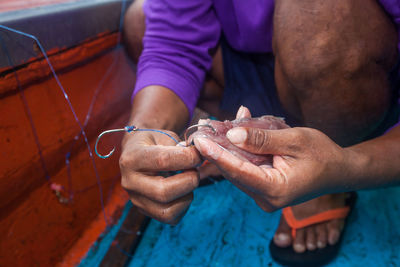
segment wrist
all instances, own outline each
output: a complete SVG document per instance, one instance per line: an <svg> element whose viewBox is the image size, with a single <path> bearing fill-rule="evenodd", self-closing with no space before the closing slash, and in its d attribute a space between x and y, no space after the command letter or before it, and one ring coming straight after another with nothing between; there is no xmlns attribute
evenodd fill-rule
<svg viewBox="0 0 400 267"><path fill-rule="evenodd" d="M189 118L189 112L182 100L173 92L167 88L160 86L150 86L143 89L137 93L133 101L132 107L133 106L129 123L130 125L134 125L140 128L151 128L169 130L176 132L181 131L186 124Z"/></svg>
<svg viewBox="0 0 400 267"><path fill-rule="evenodd" d="M339 189L341 192L345 192L358 190L362 188L361 184L364 179L368 177L368 166L370 166L370 159L367 154L362 151L356 146L348 147L344 148L345 155L343 161L344 159L344 175L342 175L343 180Z"/></svg>

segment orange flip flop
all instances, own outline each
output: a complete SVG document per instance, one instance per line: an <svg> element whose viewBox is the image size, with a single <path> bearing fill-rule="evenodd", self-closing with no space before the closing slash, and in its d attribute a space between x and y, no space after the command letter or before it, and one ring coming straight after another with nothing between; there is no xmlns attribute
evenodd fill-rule
<svg viewBox="0 0 400 267"><path fill-rule="evenodd" d="M270 246L269 245L271 256L278 262L286 266L321 266L326 264L335 258L339 251L344 231L342 231L339 241L334 245L328 245L322 249L317 249L313 251L307 251L303 253L296 253L291 246L286 248L277 247L271 239ZM336 219L347 219L354 207L358 195L354 192L351 192L346 200L346 207L334 209L319 213L301 220L296 219L294 215L291 207L284 208L281 213L292 230L292 237L295 238L297 230L312 225Z"/></svg>

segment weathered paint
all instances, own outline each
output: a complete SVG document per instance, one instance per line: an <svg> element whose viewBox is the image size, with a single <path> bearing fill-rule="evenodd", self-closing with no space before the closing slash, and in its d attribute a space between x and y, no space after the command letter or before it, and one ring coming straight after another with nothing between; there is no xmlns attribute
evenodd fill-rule
<svg viewBox="0 0 400 267"><path fill-rule="evenodd" d="M161 266L165 267L182 266L249 266L253 267L274 266L280 266L272 260L268 247L279 220L280 212L270 213L263 212L250 198L228 182L224 181L218 184L197 189L194 195L194 200L187 214L178 226L172 227L153 220L149 225L130 263L125 266L134 267L139 266L144 267ZM400 223L399 219L400 203L400 187L359 192L359 196L356 207L349 220L339 256L328 266L332 267L353 266L371 266L375 267L400 266Z"/></svg>
<svg viewBox="0 0 400 267"><path fill-rule="evenodd" d="M99 194L93 169L83 142L79 140L72 151L71 164L72 184L75 194L73 203L61 204L51 190L41 167L32 132L18 92L0 96L0 132L1 148L0 155L0 238L0 266L52 266L63 261L70 265L78 264L89 248L97 239L99 234L104 231L105 223L101 213ZM103 129L124 126L129 116L131 90L135 80L134 70L121 49L116 49L105 53L97 57L80 61L79 65L64 67L58 71L60 79L67 91L79 118L83 121L96 88L111 65L113 70L105 80L93 110L91 119L86 129L92 148L96 137ZM68 187L67 174L65 163L65 155L69 150L73 138L79 130L60 90L52 77L47 76L47 70L40 68L35 73L42 78L26 84L23 88L37 131L52 182ZM118 152L108 160L95 159L98 168L109 215L116 215L126 202L127 197L119 185ZM101 145L105 149L119 144L122 136L117 134L104 139ZM30 74L19 73L20 80ZM97 45L93 45L90 49L97 49Z"/></svg>
<svg viewBox="0 0 400 267"><path fill-rule="evenodd" d="M28 0L30 1L24 0L0 0L0 12L6 12L25 9L32 8L37 8L43 6L62 3L80 1L78 0Z"/></svg>
<svg viewBox="0 0 400 267"><path fill-rule="evenodd" d="M94 38L84 41L78 46L71 48L57 48L46 51L49 59L56 71L59 71L83 62L104 52L109 49L113 48L117 43L118 37L118 33L104 33ZM30 59L22 66L19 66L17 72L21 86L25 86L31 83L47 77L51 75L51 71L46 61L43 57L38 49L37 50L38 56ZM0 68L0 74L4 73L0 80L0 97L9 94L17 93L17 82L15 78L15 75L11 68Z"/></svg>

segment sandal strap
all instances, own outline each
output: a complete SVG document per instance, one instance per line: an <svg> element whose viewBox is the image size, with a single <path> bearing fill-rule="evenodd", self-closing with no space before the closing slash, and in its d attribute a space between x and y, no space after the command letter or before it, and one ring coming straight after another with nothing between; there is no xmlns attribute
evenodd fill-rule
<svg viewBox="0 0 400 267"><path fill-rule="evenodd" d="M300 220L296 219L293 212L292 207L287 207L282 210L282 213L286 221L292 230L292 234L293 240L296 236L296 230L312 225L319 223L336 219L343 219L347 217L351 207L347 206L345 207L339 208L325 211L311 216Z"/></svg>

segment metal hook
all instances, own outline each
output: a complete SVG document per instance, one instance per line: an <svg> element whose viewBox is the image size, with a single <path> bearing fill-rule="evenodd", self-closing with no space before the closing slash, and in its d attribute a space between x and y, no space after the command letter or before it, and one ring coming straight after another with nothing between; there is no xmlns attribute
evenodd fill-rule
<svg viewBox="0 0 400 267"><path fill-rule="evenodd" d="M193 125L187 128L184 134L185 142L187 147L189 145L188 143L187 134L189 130L194 128L197 127L207 127L211 128L214 133L216 133L216 129L212 126L209 124L195 124L197 125Z"/></svg>
<svg viewBox="0 0 400 267"><path fill-rule="evenodd" d="M98 143L101 137L107 134L117 132L128 132L135 131L137 128L134 126L126 126L126 127L118 129L114 129L105 131L100 134L97 139L95 145L95 152L99 158L105 159L109 157L114 153L115 149L115 146L108 154L104 155L101 155L98 151L97 149Z"/></svg>

